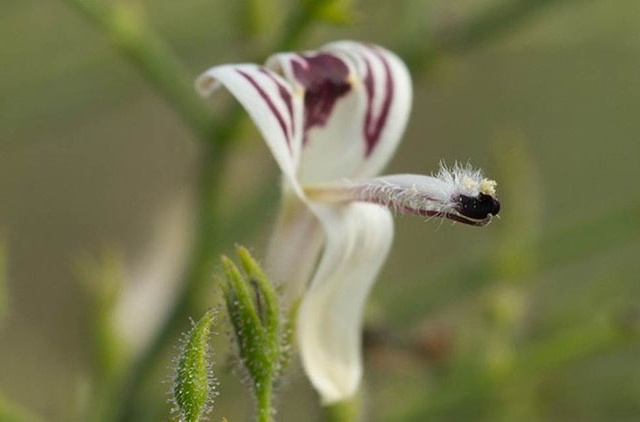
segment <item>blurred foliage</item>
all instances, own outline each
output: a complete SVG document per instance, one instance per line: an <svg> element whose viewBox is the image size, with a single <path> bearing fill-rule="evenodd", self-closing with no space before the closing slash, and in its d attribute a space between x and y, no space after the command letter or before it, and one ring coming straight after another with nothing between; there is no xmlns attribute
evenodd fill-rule
<svg viewBox="0 0 640 422"><path fill-rule="evenodd" d="M367 368L363 400L368 420L634 420L640 412L639 315L640 190L635 181L640 179L637 106L640 83L640 4L635 1L600 2L593 0L409 0L402 2L324 0L288 1L81 1L87 21L68 2L4 1L0 26L0 225L10 238L8 285L0 281L0 312L6 312L0 336L0 420L38 420L13 402L21 403L47 420L113 419L166 420L169 410L162 383L178 332L188 329L188 315L199 315L212 302L211 279L214 257L235 242L263 245L277 205L277 173L257 134L234 103L221 99L212 112L191 93L191 80L209 65L233 61L259 61L274 50L313 47L345 37L379 43L399 52L413 69L415 102L408 134L389 171L425 173L436 169L438 160L471 160L499 182L503 214L486 231L399 217L394 250L373 295L366 338ZM122 381L125 351L111 325L114 297L147 248L157 208L179 196L186 189L199 199L190 209L196 217L194 255L187 269L185 288L173 318L144 359L125 367L138 376ZM278 399L279 420L316 420L319 410L307 381L292 372ZM242 387L228 371L220 375L222 396L216 401L212 419L246 420L251 416ZM93 256L105 241L117 245L123 258L84 266L82 286L73 281L77 256ZM112 396L128 398L102 413L100 401ZM229 350L223 335L213 343L219 357Z"/></svg>
<svg viewBox="0 0 640 422"><path fill-rule="evenodd" d="M0 329L1 329L4 318L7 312L8 302L8 291L7 286L8 282L7 277L7 261L6 263L7 255L6 246L4 240L0 238Z"/></svg>
<svg viewBox="0 0 640 422"><path fill-rule="evenodd" d="M122 288L126 278L122 260L118 253L112 250L102 252L102 256L98 259L82 258L76 262L76 277L85 296L82 314L87 316L85 320L84 333L86 337L91 339L91 367L88 373L90 388L87 395L88 400L85 408L80 410L84 419L105 420L112 417L110 413L112 396L118 385L122 380L128 358L124 345L113 319L114 310L122 296Z"/></svg>

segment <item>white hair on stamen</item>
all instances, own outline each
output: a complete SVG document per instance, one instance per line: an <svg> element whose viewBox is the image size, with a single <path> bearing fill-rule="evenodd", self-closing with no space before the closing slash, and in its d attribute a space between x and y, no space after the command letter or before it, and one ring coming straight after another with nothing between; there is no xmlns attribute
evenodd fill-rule
<svg viewBox="0 0 640 422"><path fill-rule="evenodd" d="M420 215L427 217L444 217L459 221L481 225L489 223L491 212L479 218L466 216L464 211L469 211L469 201L463 198L481 201L485 201L483 206L486 206L486 196L493 198L495 204L495 182L485 178L482 171L474 168L470 164L462 165L456 162L451 168L441 161L439 171L434 175L400 174L360 180L343 180L339 183L307 188L306 193L315 200L332 202L359 201L375 203L383 206L396 213ZM475 210L477 205L471 205L471 210Z"/></svg>
<svg viewBox="0 0 640 422"><path fill-rule="evenodd" d="M377 203L397 212L405 212L409 210L427 211L440 214L453 210L456 204L455 200L460 195L472 197L477 197L481 194L494 196L496 183L485 178L481 170L473 168L470 164L464 165L457 163L450 167L441 161L439 171L434 175L430 176L416 175L402 175L388 176L362 181L343 181L351 199Z"/></svg>
<svg viewBox="0 0 640 422"><path fill-rule="evenodd" d="M453 196L457 194L472 197L478 197L481 193L486 195L495 196L495 189L497 185L495 181L485 178L482 169L472 167L470 163L464 165L456 161L452 167L447 166L445 162L441 160L439 172L434 176L441 180L451 188L450 194Z"/></svg>

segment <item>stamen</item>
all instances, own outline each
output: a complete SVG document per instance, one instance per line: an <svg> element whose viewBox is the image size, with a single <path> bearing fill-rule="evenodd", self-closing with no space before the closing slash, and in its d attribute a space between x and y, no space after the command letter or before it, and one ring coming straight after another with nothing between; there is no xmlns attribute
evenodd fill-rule
<svg viewBox="0 0 640 422"><path fill-rule="evenodd" d="M340 184L320 185L305 188L305 192L311 200L323 202L337 202L360 201L379 204L398 212L430 217L435 216L449 219L471 225L487 225L500 209L500 205L495 195L496 182L483 177L481 171L472 169L469 165L464 167L457 165L450 169L443 165L436 176L430 176L407 174L387 176L371 179L355 181L344 181Z"/></svg>

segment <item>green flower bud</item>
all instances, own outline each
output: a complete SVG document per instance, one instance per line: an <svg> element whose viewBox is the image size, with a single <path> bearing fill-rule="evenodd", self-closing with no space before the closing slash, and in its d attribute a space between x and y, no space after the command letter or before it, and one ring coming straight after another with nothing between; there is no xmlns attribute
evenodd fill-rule
<svg viewBox="0 0 640 422"><path fill-rule="evenodd" d="M237 343L241 362L251 379L258 402L259 420L268 420L271 412L271 395L274 382L280 373L284 362L288 355L286 342L290 341L287 326L282 320L277 292L259 265L246 248L237 246L236 250L243 272L226 256L221 257L225 278L219 281L223 287L226 305Z"/></svg>
<svg viewBox="0 0 640 422"><path fill-rule="evenodd" d="M212 354L208 342L212 326L215 322L216 312L210 310L195 324L189 332L184 335L181 351L176 360L176 370L170 393L174 406L172 412L177 414L181 422L193 422L198 421L211 410L212 402L218 394L215 388L217 384L212 372Z"/></svg>

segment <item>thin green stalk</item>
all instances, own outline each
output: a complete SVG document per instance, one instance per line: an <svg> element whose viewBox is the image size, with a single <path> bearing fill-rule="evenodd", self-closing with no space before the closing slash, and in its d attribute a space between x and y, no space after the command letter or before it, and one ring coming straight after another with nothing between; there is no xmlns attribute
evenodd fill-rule
<svg viewBox="0 0 640 422"><path fill-rule="evenodd" d="M142 386L152 372L162 352L182 323L197 306L198 298L209 279L214 265L213 252L216 242L217 201L224 159L228 145L238 128L241 117L238 106L228 114L224 125L218 124L205 103L195 93L193 87L193 77L185 71L174 56L156 35L147 27L138 10L125 3L109 6L105 3L85 0L67 0L111 38L120 53L127 57L147 79L169 102L202 142L202 161L199 172L195 242L179 296L174 303L166 322L148 347L134 364L125 382L113 402L118 408L108 412L124 421L132 417L135 403Z"/></svg>
<svg viewBox="0 0 640 422"><path fill-rule="evenodd" d="M282 34L278 42L276 42L273 51L284 51L293 49L298 45L303 34L308 28L319 12L330 0L307 0L299 2L301 6L291 17L288 21Z"/></svg>
<svg viewBox="0 0 640 422"><path fill-rule="evenodd" d="M532 17L537 13L550 7L559 5L569 0L514 0L506 2L502 2L493 7L488 8L476 16L464 25L454 27L439 34L438 38L442 47L448 52L459 52L471 50L495 39L507 31L521 27L523 22Z"/></svg>
<svg viewBox="0 0 640 422"><path fill-rule="evenodd" d="M117 420L125 421L134 419L134 413L141 389L152 373L167 346L189 317L199 306L199 299L210 281L216 261L214 251L216 247L218 230L216 221L218 216L217 201L221 178L217 176L222 171L224 152L224 147L215 148L215 144L208 144L205 149L199 173L198 214L195 230L196 241L184 279L183 288L173 305L163 326L150 345L135 363L128 377L128 381L120 392L116 401L120 406L117 412Z"/></svg>
<svg viewBox="0 0 640 422"><path fill-rule="evenodd" d="M258 422L271 422L274 420L273 415L273 403L272 397L273 393L272 382L263 384L257 389L256 394L257 398L258 418Z"/></svg>
<svg viewBox="0 0 640 422"><path fill-rule="evenodd" d="M466 22L446 28L429 37L425 34L425 38L434 40L430 42L415 42L415 36L410 40L402 55L411 69L415 72L427 70L443 56L474 50L503 35L508 31L521 26L525 21L546 8L559 5L571 0L514 0L506 2L501 2L495 6L487 8Z"/></svg>
<svg viewBox="0 0 640 422"><path fill-rule="evenodd" d="M134 366L129 380L120 394L120 407L118 419L124 421L131 420L137 395L144 383L148 378L169 341L185 320L195 309L203 287L209 282L215 264L214 253L218 238L216 226L217 210L215 205L220 181L218 176L221 172L225 148L235 136L243 117L242 108L234 104L222 119L226 124L213 126L213 139L218 144L211 144L205 153L204 161L200 171L199 207L195 249L188 267L183 289L161 330L148 348ZM291 19L284 36L274 50L282 50L294 47L299 42L304 31L313 19L313 15L325 0L321 0L305 7ZM146 73L146 67L140 66L141 70ZM75 2L82 2L85 0L69 0ZM179 109L183 112L187 109ZM269 398L271 393L269 387Z"/></svg>
<svg viewBox="0 0 640 422"><path fill-rule="evenodd" d="M328 422L355 422L360 420L360 402L357 396L353 398L324 407L325 419Z"/></svg>
<svg viewBox="0 0 640 422"><path fill-rule="evenodd" d="M177 58L157 35L146 24L142 11L133 3L117 2L112 4L102 1L80 0L66 0L71 4L109 37L120 52L131 61L150 84L159 92L184 120L200 139L211 142L222 142L215 135L222 127L215 119L206 104L196 94L193 88L193 76L188 73Z"/></svg>

